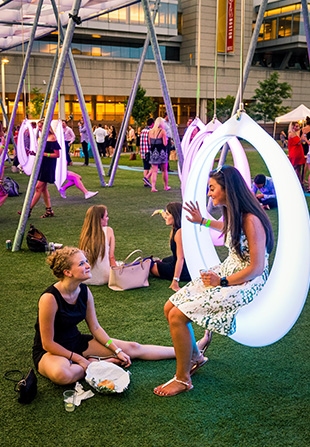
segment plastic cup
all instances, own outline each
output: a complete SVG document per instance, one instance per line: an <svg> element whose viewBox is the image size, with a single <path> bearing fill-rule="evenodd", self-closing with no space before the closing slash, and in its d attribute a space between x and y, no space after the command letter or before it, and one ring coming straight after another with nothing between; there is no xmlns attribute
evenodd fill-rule
<svg viewBox="0 0 310 447"><path fill-rule="evenodd" d="M73 390L68 390L63 393L64 399L65 410L68 412L73 412L75 409L75 398L76 392Z"/></svg>

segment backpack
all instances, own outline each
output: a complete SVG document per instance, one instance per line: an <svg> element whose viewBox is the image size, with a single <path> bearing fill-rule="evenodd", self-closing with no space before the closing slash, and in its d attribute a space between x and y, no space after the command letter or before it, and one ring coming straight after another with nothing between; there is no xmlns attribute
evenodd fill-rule
<svg viewBox="0 0 310 447"><path fill-rule="evenodd" d="M26 239L29 250L36 252L45 252L46 246L48 246L47 240L43 233L32 225L30 225L30 229L28 233L27 232L27 237Z"/></svg>
<svg viewBox="0 0 310 447"><path fill-rule="evenodd" d="M3 181L3 185L7 192L9 197L18 196L19 196L19 186L17 182L11 178L9 177L4 177Z"/></svg>

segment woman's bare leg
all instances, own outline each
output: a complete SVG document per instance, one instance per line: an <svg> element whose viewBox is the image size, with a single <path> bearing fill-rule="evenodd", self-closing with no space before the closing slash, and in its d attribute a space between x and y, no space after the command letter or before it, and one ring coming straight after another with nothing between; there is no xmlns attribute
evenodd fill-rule
<svg viewBox="0 0 310 447"><path fill-rule="evenodd" d="M162 176L163 176L164 186L165 190L169 190L171 189L168 185L168 172L167 167L168 169L168 164L161 164Z"/></svg>
<svg viewBox="0 0 310 447"><path fill-rule="evenodd" d="M73 181L76 187L80 190L85 194L89 191L85 188L85 187L82 182L82 177L74 172L68 171L67 178L69 181ZM66 187L68 187L67 184Z"/></svg>
<svg viewBox="0 0 310 447"><path fill-rule="evenodd" d="M71 364L69 360L64 357L53 355L47 352L41 359L38 366L38 370L41 375L48 378L53 382L60 385L65 385L73 383L84 378L85 374L84 369L80 365L76 364Z"/></svg>
<svg viewBox="0 0 310 447"><path fill-rule="evenodd" d="M158 266L157 268L157 264L156 261L151 269L151 273L155 276L159 277Z"/></svg>
<svg viewBox="0 0 310 447"><path fill-rule="evenodd" d="M47 184L41 181L37 181L37 183L35 189L35 193L32 200L31 205L31 210L36 205L40 198L44 188L44 186Z"/></svg>
<svg viewBox="0 0 310 447"><path fill-rule="evenodd" d="M151 191L156 192L157 192L156 185L158 169L158 165L152 165L152 169L151 180L152 187Z"/></svg>
<svg viewBox="0 0 310 447"><path fill-rule="evenodd" d="M198 357L198 351L191 324L191 320L186 317L179 309L173 306L168 313L168 319L177 361L177 368L176 375L177 379L186 382L190 382L190 375L191 361L195 353ZM184 385L174 381L164 387L164 394L174 394L180 391L184 391ZM155 391L160 391L162 386L158 386Z"/></svg>
<svg viewBox="0 0 310 447"><path fill-rule="evenodd" d="M112 338L116 345L120 348L133 359L154 360L168 359L175 358L174 348L165 346L153 345L145 345L134 342L130 342ZM88 349L83 352L83 356L88 357L86 356L94 355L102 357L113 355L113 352L101 344L97 341L93 339L89 343Z"/></svg>
<svg viewBox="0 0 310 447"><path fill-rule="evenodd" d="M51 204L50 197L47 187L47 185L45 182L45 187L43 188L42 193L44 201L46 208L51 208Z"/></svg>

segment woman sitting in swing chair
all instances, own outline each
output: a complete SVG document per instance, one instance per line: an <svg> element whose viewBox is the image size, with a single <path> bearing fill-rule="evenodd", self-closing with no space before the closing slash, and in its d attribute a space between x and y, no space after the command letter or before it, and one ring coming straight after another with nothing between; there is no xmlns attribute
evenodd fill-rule
<svg viewBox="0 0 310 447"><path fill-rule="evenodd" d="M223 335L232 335L235 331L235 316L239 309L253 300L264 286L268 276L268 255L272 252L274 242L271 224L266 214L247 186L238 170L230 166L224 166L210 172L208 196L212 197L214 206L223 206L224 222L202 218L198 203L189 202L184 208L191 215L186 217L192 223L209 227L222 232L225 236L227 246L229 250L228 256L224 262L208 271L202 272L201 276L190 282L171 297L165 305L165 315L169 324L177 361L176 375L168 382L154 389L155 394L161 396L173 396L192 389L191 375L207 362L203 353L210 343L211 336L213 331ZM192 320L206 329L205 337L196 344L191 324Z"/></svg>

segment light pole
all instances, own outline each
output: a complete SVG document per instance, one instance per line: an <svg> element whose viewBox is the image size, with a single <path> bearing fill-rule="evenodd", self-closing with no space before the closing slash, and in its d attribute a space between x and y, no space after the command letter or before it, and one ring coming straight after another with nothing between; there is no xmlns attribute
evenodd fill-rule
<svg viewBox="0 0 310 447"><path fill-rule="evenodd" d="M2 87L2 99L5 112L7 115L7 107L5 97L5 64L9 63L9 61L8 59L4 57L1 61L1 69Z"/></svg>

